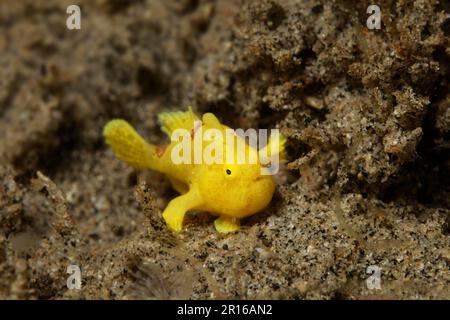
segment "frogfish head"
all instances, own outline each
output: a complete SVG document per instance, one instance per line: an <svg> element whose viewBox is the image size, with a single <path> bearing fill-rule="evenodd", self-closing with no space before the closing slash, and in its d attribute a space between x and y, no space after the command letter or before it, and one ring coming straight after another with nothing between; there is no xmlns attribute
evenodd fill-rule
<svg viewBox="0 0 450 320"><path fill-rule="evenodd" d="M243 218L254 214L262 210L267 207L271 200L275 189L275 181L271 175L264 175L264 168L259 163L253 164L233 164L216 164L207 166L204 170L200 179L200 190L205 203L205 210L210 212L237 218Z"/></svg>

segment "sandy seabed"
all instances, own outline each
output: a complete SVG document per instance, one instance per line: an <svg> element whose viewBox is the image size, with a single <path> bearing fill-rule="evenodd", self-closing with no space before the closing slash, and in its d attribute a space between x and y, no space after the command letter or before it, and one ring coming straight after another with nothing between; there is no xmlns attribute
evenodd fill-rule
<svg viewBox="0 0 450 320"><path fill-rule="evenodd" d="M74 1L0 1L0 298L47 299L219 298L224 299L450 299L450 84L450 1L419 0L382 1L382 29L369 31L366 27L368 1L210 0L80 0L82 30L66 29L66 8ZM165 177L151 172L137 172L120 162L104 144L101 133L104 124L111 118L125 118L149 140L157 144L167 141L156 120L157 112L184 109L191 104L197 113L212 112L232 128L279 128L288 139L288 162L277 177L279 185L270 208L245 220L239 233L224 236L217 233L212 226L213 217L202 212L188 215L182 234L172 234L161 219L161 211L175 194ZM70 264L81 268L82 289L70 291L66 284ZM381 275L379 290L367 285L369 266L377 267Z"/></svg>

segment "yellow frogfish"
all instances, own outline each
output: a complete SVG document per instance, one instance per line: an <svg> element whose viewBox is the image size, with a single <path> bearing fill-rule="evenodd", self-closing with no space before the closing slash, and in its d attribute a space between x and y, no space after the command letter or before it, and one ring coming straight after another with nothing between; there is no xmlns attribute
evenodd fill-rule
<svg viewBox="0 0 450 320"><path fill-rule="evenodd" d="M108 122L104 128L103 133L107 143L112 149L117 157L136 169L149 169L163 173L168 177L173 187L180 195L169 202L162 215L168 226L175 231L181 231L185 214L190 210L205 211L218 217L214 222L215 229L222 234L239 230L241 219L261 211L268 206L274 194L276 183L268 167L273 167L272 161L283 158L285 139L280 135L270 136L265 145L258 149L245 141L245 137L239 136L235 131L224 125L211 113L205 113L201 119L189 107L187 111L163 112L157 115L162 129L171 139L170 144L157 146L146 142L129 123L121 119L115 119Z"/></svg>

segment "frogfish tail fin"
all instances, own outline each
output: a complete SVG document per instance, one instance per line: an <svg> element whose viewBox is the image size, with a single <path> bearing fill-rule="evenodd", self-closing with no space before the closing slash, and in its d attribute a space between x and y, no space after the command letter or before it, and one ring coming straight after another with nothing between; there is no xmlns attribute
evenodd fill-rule
<svg viewBox="0 0 450 320"><path fill-rule="evenodd" d="M117 158L125 162L129 165L137 169L141 169L152 168L152 160L155 150L155 146L146 142L127 121L120 119L115 119L108 122L103 129L103 134L107 143L113 150Z"/></svg>

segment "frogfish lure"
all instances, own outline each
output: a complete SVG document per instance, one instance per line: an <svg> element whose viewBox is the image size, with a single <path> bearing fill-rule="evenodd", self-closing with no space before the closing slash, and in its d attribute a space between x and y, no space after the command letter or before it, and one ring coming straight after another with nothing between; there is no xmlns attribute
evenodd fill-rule
<svg viewBox="0 0 450 320"><path fill-rule="evenodd" d="M266 145L258 150L228 127L223 125L212 112L204 114L201 119L189 107L187 111L165 112L157 114L162 130L172 139L169 144L159 146L146 142L129 123L121 119L110 120L104 127L103 134L107 143L112 149L117 157L136 169L150 169L166 174L174 189L181 194L169 202L162 215L168 226L176 232L181 231L185 214L191 210L206 211L218 217L213 223L219 233L233 232L239 229L241 219L259 212L268 206L274 193L276 184L272 174L268 173L268 162L262 159L283 159L285 140L281 135L269 138ZM180 155L180 136L195 145L199 138L202 146L193 146L184 150L183 159L189 161L181 161L173 155ZM205 152L222 161L198 161L197 151ZM232 140L236 143L229 144L227 139L212 139L214 135L224 137L232 131ZM213 132L208 139L200 136L203 132ZM244 155L246 159L255 159L255 161L241 161L238 155ZM178 138L174 139L176 132L187 132L188 134L178 134Z"/></svg>

